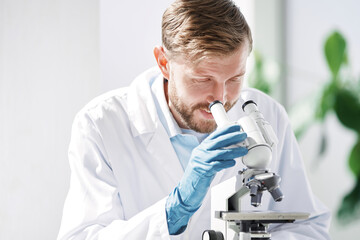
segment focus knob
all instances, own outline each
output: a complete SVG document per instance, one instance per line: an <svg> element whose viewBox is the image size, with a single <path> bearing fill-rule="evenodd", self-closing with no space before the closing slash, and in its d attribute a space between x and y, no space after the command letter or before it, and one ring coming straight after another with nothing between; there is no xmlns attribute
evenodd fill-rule
<svg viewBox="0 0 360 240"><path fill-rule="evenodd" d="M204 231L202 236L202 240L224 240L224 237L222 233L217 231L211 230L207 230L205 231Z"/></svg>

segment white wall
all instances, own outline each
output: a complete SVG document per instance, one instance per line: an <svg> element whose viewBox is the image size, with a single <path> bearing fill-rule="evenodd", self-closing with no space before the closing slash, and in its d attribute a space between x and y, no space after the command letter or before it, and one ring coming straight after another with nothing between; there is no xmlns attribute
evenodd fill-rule
<svg viewBox="0 0 360 240"><path fill-rule="evenodd" d="M345 36L348 42L349 58L352 63L353 72L358 78L360 74L360 29L358 25L360 21L359 11L360 7L360 2L352 0L320 0L316 1L306 0L298 1L292 0L288 2L287 17L287 58L289 66L288 71L289 76L288 89L289 103L306 100L307 95L319 90L330 77L323 54L323 44L328 34L335 29L340 30ZM351 225L341 226L337 221L335 215L343 196L353 187L354 181L348 167L347 158L351 148L355 142L355 136L339 124L335 116L331 115L325 123L325 128L327 132L328 146L328 151L322 159L317 159L321 129L319 125L312 126L301 141L300 145L314 193L333 211L333 218L330 231L333 239L356 239L360 234L360 221L355 221Z"/></svg>
<svg viewBox="0 0 360 240"><path fill-rule="evenodd" d="M101 89L105 91L128 85L138 75L156 64L153 54L153 48L157 45L161 45L161 23L162 15L165 10L173 0L134 1L100 0L100 22L101 70Z"/></svg>
<svg viewBox="0 0 360 240"><path fill-rule="evenodd" d="M97 0L58 0L54 1L42 0L0 0L0 7L0 239L56 239L62 213L62 209L69 182L69 170L67 156L67 150L70 138L71 124L76 112L87 102L99 93L100 66L99 61L99 5Z"/></svg>

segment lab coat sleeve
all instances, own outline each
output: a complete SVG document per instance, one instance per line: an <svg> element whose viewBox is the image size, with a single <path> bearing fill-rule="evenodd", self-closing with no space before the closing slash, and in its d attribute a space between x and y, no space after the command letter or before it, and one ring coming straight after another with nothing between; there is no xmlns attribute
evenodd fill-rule
<svg viewBox="0 0 360 240"><path fill-rule="evenodd" d="M116 180L113 174L111 166L107 161L106 150L102 142L101 136L91 119L87 114L78 114L74 121L71 140L69 148L69 159L71 171L70 189L64 207L62 221L58 238L63 240L68 239L118 239L170 239L166 222L165 203L166 199L160 200L153 205L145 209L129 219L124 220L124 214L121 202L121 198L118 193Z"/></svg>
<svg viewBox="0 0 360 240"><path fill-rule="evenodd" d="M330 239L328 231L331 217L330 211L314 196L307 178L301 154L296 140L290 125L288 117L284 109L281 106L279 113L278 119L282 119L278 123L278 129L279 142L278 149L280 162L279 160L277 164L278 174L282 177L281 187L285 197L282 202L276 203L273 201L271 202L272 206L270 208L276 211L295 212L305 212L310 213L309 219L300 221L290 224L273 224L271 230L272 239L277 240L324 240Z"/></svg>

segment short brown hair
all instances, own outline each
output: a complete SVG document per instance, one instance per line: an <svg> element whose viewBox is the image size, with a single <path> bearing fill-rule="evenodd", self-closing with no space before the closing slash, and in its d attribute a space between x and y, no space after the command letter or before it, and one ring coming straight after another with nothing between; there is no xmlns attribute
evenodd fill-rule
<svg viewBox="0 0 360 240"><path fill-rule="evenodd" d="M252 46L252 40L251 31L243 15L240 10L233 1L229 0L177 0L163 13L162 24L162 41L163 45L170 55L183 54L191 60L199 60L199 58L210 55L223 55L230 54L247 41L251 52Z"/></svg>

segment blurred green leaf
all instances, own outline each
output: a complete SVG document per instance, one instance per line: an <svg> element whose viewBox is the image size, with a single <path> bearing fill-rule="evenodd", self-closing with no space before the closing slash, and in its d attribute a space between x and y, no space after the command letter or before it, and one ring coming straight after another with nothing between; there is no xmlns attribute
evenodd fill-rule
<svg viewBox="0 0 360 240"><path fill-rule="evenodd" d="M358 141L353 148L350 154L349 161L349 166L351 170L354 174L355 176L360 177L360 138L358 138Z"/></svg>
<svg viewBox="0 0 360 240"><path fill-rule="evenodd" d="M328 37L325 43L324 50L327 63L331 71L334 78L335 79L336 79L340 68L342 64L342 63L347 62L347 59L345 51L346 49L346 42L344 38L339 32L335 31Z"/></svg>
<svg viewBox="0 0 360 240"><path fill-rule="evenodd" d="M343 64L348 65L349 61L348 63L348 56L346 50L344 54Z"/></svg>
<svg viewBox="0 0 360 240"><path fill-rule="evenodd" d="M296 139L298 139L299 140L308 129L311 125L313 122L308 121L306 122L305 122L295 129L294 132Z"/></svg>
<svg viewBox="0 0 360 240"><path fill-rule="evenodd" d="M338 83L334 81L331 82L331 83L324 87L321 97L320 102L317 108L316 114L316 118L319 120L323 121L326 115L329 111L333 109L335 101L336 92L338 91Z"/></svg>
<svg viewBox="0 0 360 240"><path fill-rule="evenodd" d="M345 127L352 129L359 133L360 133L360 102L358 96L353 92L347 89L342 89L338 90L335 99L334 109L339 120Z"/></svg>
<svg viewBox="0 0 360 240"><path fill-rule="evenodd" d="M343 223L348 223L353 219L359 217L359 211L358 211L360 203L360 178L357 178L356 184L355 185L351 192L346 195L343 199L341 205L338 210L337 215L338 219Z"/></svg>
<svg viewBox="0 0 360 240"><path fill-rule="evenodd" d="M263 58L259 52L258 51L254 51L255 64L254 69L248 80L251 87L255 88L265 93L270 95L271 91L271 87L268 81L264 75L264 62Z"/></svg>
<svg viewBox="0 0 360 240"><path fill-rule="evenodd" d="M327 149L328 144L327 143L328 138L326 134L326 131L324 130L322 130L320 145L319 149L318 158L318 159L322 159L319 157L322 157L325 153ZM325 127L323 126L322 126L323 128Z"/></svg>

